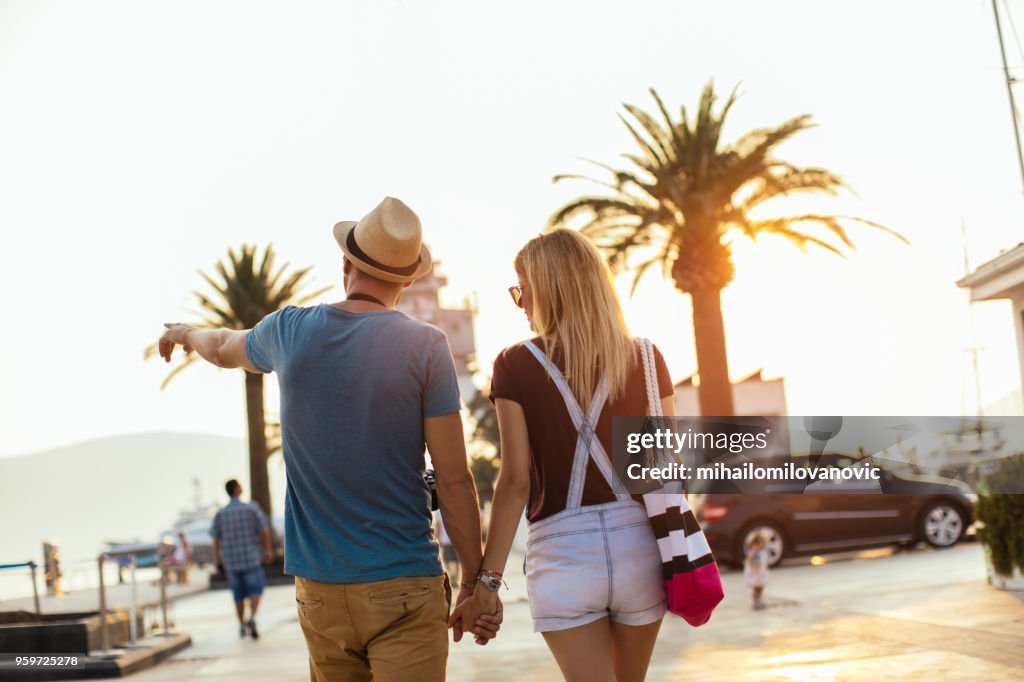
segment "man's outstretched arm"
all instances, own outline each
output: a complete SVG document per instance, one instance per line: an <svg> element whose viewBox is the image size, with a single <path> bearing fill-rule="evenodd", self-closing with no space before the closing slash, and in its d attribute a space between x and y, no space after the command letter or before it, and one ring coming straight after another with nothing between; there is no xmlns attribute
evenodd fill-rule
<svg viewBox="0 0 1024 682"><path fill-rule="evenodd" d="M182 324L165 323L167 330L161 338L158 345L160 355L167 362L171 362L171 355L176 345L180 345L187 350L192 349L205 360L222 368L242 368L252 372L260 372L250 361L246 352L246 340L249 330L212 329L201 329Z"/></svg>

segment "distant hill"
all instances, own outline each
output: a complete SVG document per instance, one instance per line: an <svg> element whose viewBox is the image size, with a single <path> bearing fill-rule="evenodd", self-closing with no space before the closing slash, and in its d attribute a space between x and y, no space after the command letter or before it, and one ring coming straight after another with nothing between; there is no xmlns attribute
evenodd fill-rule
<svg viewBox="0 0 1024 682"><path fill-rule="evenodd" d="M222 486L228 478L248 479L247 450L242 439L211 435L167 432L125 435L94 440L19 457L0 458L0 563L41 559L41 542L49 537L61 544L64 561L94 558L105 540L153 539L176 519L180 510L194 506L193 478L200 479L202 504L227 501ZM279 502L275 514L283 512Z"/></svg>

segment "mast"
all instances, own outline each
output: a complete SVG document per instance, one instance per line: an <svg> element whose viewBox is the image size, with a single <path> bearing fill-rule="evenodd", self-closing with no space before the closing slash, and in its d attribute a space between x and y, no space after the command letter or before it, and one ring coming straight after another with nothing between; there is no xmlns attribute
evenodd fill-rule
<svg viewBox="0 0 1024 682"><path fill-rule="evenodd" d="M1021 139L1017 115L1017 109L1012 88L1012 85L1015 80L1009 71L1005 50L1003 36L999 14L997 6L997 0L992 0L992 4L996 25L1005 78L1006 85L1011 107L1011 115L1013 123L1019 167L1021 173L1022 187L1024 187L1024 153L1022 153Z"/></svg>
<svg viewBox="0 0 1024 682"><path fill-rule="evenodd" d="M983 409L980 383L979 356L980 350L977 345L975 322L973 311L973 305L968 300L968 307L970 338L971 347L967 350L971 358L975 387L975 393L978 421L977 427L980 438L983 418ZM961 218L961 228L963 244L963 256L965 276L970 274L968 255L968 246L965 221Z"/></svg>

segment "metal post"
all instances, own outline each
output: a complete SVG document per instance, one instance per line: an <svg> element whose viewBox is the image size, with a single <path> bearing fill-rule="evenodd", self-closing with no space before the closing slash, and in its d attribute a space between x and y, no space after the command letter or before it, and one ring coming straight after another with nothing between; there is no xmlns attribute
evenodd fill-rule
<svg viewBox="0 0 1024 682"><path fill-rule="evenodd" d="M136 640L138 635L137 628L137 583L136 578L137 558L132 554L130 566L131 586L131 595L129 617L129 639L133 644Z"/></svg>
<svg viewBox="0 0 1024 682"><path fill-rule="evenodd" d="M107 613L106 592L103 573L105 556L101 554L98 559L99 573L99 599L101 646L104 652L110 651L110 644L109 633L107 625Z"/></svg>
<svg viewBox="0 0 1024 682"><path fill-rule="evenodd" d="M1024 182L1024 151L1022 151L1020 131L1017 119L1017 108L1015 102L1012 86L1014 79L1010 72L1008 67L999 14L996 2L996 0L992 0L992 4L995 20L1006 85L1011 107L1011 116L1013 123L1019 167L1022 178L1022 182Z"/></svg>
<svg viewBox="0 0 1024 682"><path fill-rule="evenodd" d="M31 576L35 609L37 615L42 615L38 590L36 571L37 566L34 561L29 563L31 571Z"/></svg>
<svg viewBox="0 0 1024 682"><path fill-rule="evenodd" d="M166 567L163 561L161 561L160 596L160 605L162 614L163 634L168 635L168 619L167 582Z"/></svg>

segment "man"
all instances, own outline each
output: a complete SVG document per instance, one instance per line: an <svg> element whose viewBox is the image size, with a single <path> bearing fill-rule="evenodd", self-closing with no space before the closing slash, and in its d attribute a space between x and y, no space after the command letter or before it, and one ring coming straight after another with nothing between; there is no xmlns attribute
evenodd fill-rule
<svg viewBox="0 0 1024 682"><path fill-rule="evenodd" d="M467 463L454 365L444 333L393 309L404 289L433 268L417 215L401 201L388 197L358 222L341 222L334 226L334 236L343 253L346 301L303 308L289 306L266 317L251 330L203 330L171 324L160 342L160 353L168 362L175 344L195 349L200 356L221 367L240 367L252 372L277 372L280 386L283 447L287 473L285 571L296 576L296 597L313 680L444 680L447 657L447 619L451 593L432 538L428 488L422 479L425 443L434 465L440 510L466 577L457 601L472 595L481 564L481 538L476 489ZM501 612L470 624L480 645L494 636L501 621Z"/></svg>
<svg viewBox="0 0 1024 682"><path fill-rule="evenodd" d="M215 562L222 567L232 592L239 624L239 634L243 639L247 633L255 640L259 637L255 619L265 584L262 563L269 563L273 557L273 553L269 525L263 512L257 504L241 502L242 486L237 480L231 479L224 486L231 501L215 515L211 532L213 538L212 547ZM249 602L249 619L245 619L245 601Z"/></svg>

